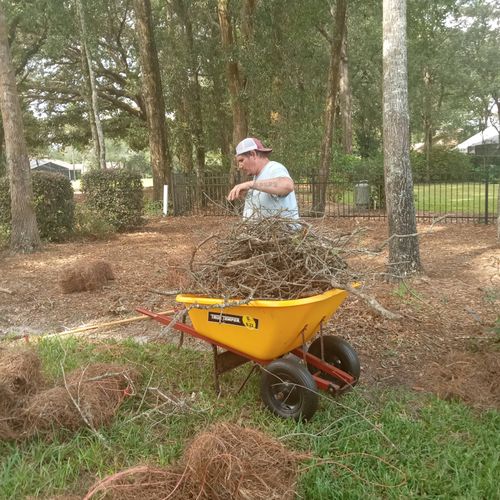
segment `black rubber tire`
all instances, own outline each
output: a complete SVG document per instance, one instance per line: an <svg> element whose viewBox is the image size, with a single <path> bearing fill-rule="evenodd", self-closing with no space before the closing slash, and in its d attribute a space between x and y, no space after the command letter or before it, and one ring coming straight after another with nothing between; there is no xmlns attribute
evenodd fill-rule
<svg viewBox="0 0 500 500"><path fill-rule="evenodd" d="M351 385L356 385L359 379L361 369L359 359L356 352L350 344L342 338L336 336L324 335L323 339L324 361L346 372L356 379ZM321 359L321 339L320 337L313 341L308 350L309 353ZM345 385L342 381L324 372L320 372L319 376L327 380ZM318 369L310 364L308 364L308 369L310 373L317 374Z"/></svg>
<svg viewBox="0 0 500 500"><path fill-rule="evenodd" d="M316 384L312 376L305 367L294 360L282 358L274 361L262 368L261 387L261 397L266 406L277 416L298 420L309 420L314 414L318 408L319 398Z"/></svg>

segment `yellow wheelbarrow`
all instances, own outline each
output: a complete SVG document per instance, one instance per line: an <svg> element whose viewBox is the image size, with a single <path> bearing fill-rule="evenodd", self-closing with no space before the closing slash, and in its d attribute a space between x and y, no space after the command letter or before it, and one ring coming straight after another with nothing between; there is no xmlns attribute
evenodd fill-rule
<svg viewBox="0 0 500 500"><path fill-rule="evenodd" d="M242 387L256 367L261 367L261 397L266 406L278 416L297 419L310 419L317 409L319 400L317 389L326 390L333 394L338 394L352 387L357 383L360 373L360 366L357 354L346 341L336 336L323 335L321 326L325 324L349 294L345 290L333 289L321 294L295 300L255 300L242 304L237 301L228 302L223 299L196 295L179 294L176 299L188 312L192 326L175 320L172 316L158 314L143 308L137 308L138 312L145 314L165 325L172 323L175 329L207 342L213 346L214 360L214 372L216 391L220 392L218 376L249 361L253 361L253 367ZM306 346L318 332L322 332L310 345Z"/></svg>

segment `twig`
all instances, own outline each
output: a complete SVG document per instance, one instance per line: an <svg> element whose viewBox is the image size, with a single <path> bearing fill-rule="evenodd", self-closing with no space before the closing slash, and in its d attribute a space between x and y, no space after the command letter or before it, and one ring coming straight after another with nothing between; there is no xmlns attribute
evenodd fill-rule
<svg viewBox="0 0 500 500"><path fill-rule="evenodd" d="M152 293L154 293L165 296L171 296L176 295L180 293L180 290L161 291L160 290L152 289L147 290Z"/></svg>
<svg viewBox="0 0 500 500"><path fill-rule="evenodd" d="M415 233L407 234L394 234L392 235L373 250L373 252L378 253L394 239L397 238L406 238L415 237L427 234L432 232L434 225L445 219L450 216L450 214L446 214L438 218L433 221L429 228L424 231Z"/></svg>
<svg viewBox="0 0 500 500"><path fill-rule="evenodd" d="M75 400L68 386L65 374L65 371L62 363L60 364L63 377L64 386L73 404L84 422L89 428L103 443L106 448L111 449L109 445L103 435L96 429L91 421L87 417L80 407L79 402ZM80 395L81 378L78 383L77 390L77 394Z"/></svg>

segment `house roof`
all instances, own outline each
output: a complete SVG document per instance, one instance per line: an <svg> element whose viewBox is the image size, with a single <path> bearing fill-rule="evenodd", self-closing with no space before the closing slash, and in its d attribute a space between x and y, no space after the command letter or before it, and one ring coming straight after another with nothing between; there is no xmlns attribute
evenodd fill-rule
<svg viewBox="0 0 500 500"><path fill-rule="evenodd" d="M454 148L462 152L467 152L469 147L472 147L483 144L494 144L499 142L499 132L492 124L484 130L474 135L458 145Z"/></svg>
<svg viewBox="0 0 500 500"><path fill-rule="evenodd" d="M61 160L51 159L31 159L30 162L30 168L33 169L44 165L50 163L63 167L69 170L83 170L81 163L72 164Z"/></svg>

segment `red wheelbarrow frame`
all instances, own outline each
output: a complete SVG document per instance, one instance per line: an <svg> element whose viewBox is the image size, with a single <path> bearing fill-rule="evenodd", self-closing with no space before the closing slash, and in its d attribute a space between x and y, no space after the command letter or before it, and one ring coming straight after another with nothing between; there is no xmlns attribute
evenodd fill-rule
<svg viewBox="0 0 500 500"><path fill-rule="evenodd" d="M198 332L193 328L183 322L176 321L174 317L156 313L145 308L140 307L135 310L140 313L148 316L162 324L167 325L172 324L172 327L183 334L185 333L191 336L204 341L212 345L214 358L214 379L216 392L220 394L219 375L246 363L252 361L256 364L241 386L240 389L244 386L256 365L265 366L275 360L264 360L253 357L226 345L220 342L215 341ZM313 366L319 370L315 374L311 374L316 383L317 387L322 390L327 391L335 395L339 394L352 387L356 381L350 374L336 367L309 353L302 348L296 348L290 352L300 358L308 365ZM332 377L341 382L339 383L320 377L317 373L323 373ZM218 348L224 349L219 353ZM184 309L179 307L178 312Z"/></svg>

